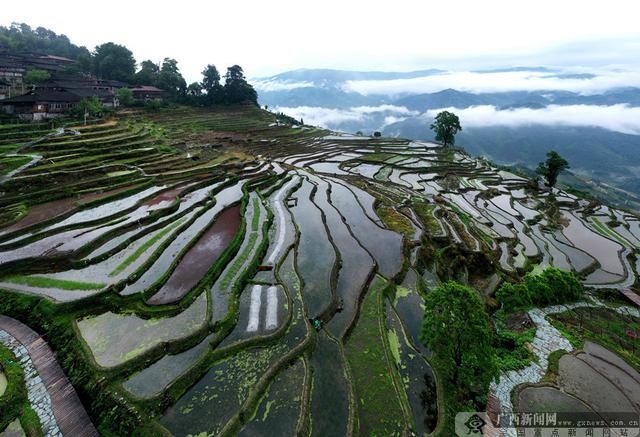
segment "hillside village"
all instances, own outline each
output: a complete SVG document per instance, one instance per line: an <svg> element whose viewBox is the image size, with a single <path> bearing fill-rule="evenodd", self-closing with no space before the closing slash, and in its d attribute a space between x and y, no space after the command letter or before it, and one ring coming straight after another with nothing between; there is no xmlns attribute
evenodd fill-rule
<svg viewBox="0 0 640 437"><path fill-rule="evenodd" d="M131 85L120 81L100 79L91 73L72 72L77 62L64 57L29 53L16 55L0 51L0 109L6 114L15 115L24 120L39 121L61 117L79 104L82 99L96 98L104 107L114 109L119 108L118 90L125 88L130 89L134 100L140 102L163 99L164 91L151 85ZM37 83L27 83L25 78L32 71L46 72L48 77L44 80Z"/></svg>

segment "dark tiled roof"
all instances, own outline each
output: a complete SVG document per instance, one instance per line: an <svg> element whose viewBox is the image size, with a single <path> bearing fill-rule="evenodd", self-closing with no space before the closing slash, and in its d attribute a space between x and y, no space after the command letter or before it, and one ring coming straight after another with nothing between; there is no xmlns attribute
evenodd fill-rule
<svg viewBox="0 0 640 437"><path fill-rule="evenodd" d="M128 87L129 85L127 83L115 80L110 80L98 79L98 84L101 86L106 86L119 88L122 87Z"/></svg>
<svg viewBox="0 0 640 437"><path fill-rule="evenodd" d="M108 90L99 89L85 88L75 88L67 90L71 93L77 95L81 97L90 97L94 96L102 98L109 97L113 97L113 93Z"/></svg>
<svg viewBox="0 0 640 437"><path fill-rule="evenodd" d="M80 102L81 97L73 93L67 91L53 90L35 90L20 96L17 96L0 101L1 104L22 103L53 102Z"/></svg>
<svg viewBox="0 0 640 437"><path fill-rule="evenodd" d="M165 92L157 87L145 85L142 85L131 88L131 90L134 92Z"/></svg>

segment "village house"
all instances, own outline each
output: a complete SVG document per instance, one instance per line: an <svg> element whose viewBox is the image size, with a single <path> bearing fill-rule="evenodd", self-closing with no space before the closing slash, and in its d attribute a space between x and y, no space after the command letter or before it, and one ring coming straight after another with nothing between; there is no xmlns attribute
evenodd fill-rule
<svg viewBox="0 0 640 437"><path fill-rule="evenodd" d="M75 72L71 68L76 62L60 56L29 54L9 54L0 50L0 111L18 116L23 119L38 120L60 117L67 110L74 107L83 99L97 98L105 108L119 108L117 90L126 87L130 88L136 101L153 101L162 100L165 96L165 92L157 87L146 85L131 86L121 81L100 79L91 74ZM48 81L36 85L24 83L24 77L27 72L34 69L45 70L51 75Z"/></svg>
<svg viewBox="0 0 640 437"><path fill-rule="evenodd" d="M0 99L17 95L22 94L26 91L24 81L24 75L30 70L36 69L48 71L52 75L63 71L76 62L72 60L62 57L50 55L26 54L11 54L0 51L0 81L4 82L7 90L3 98L0 94Z"/></svg>
<svg viewBox="0 0 640 437"><path fill-rule="evenodd" d="M62 116L64 112L76 106L82 98L76 94L63 90L35 89L23 95L11 97L3 100L0 103L5 113L12 114L17 116L24 120L38 121L55 118Z"/></svg>
<svg viewBox="0 0 640 437"><path fill-rule="evenodd" d="M104 106L110 108L116 108L120 105L116 95L117 89L128 86L122 82L117 81L101 80L92 75L76 73L72 74L64 74L56 73L52 79L42 84L38 85L37 89L60 90L64 90L77 95L82 98L86 98L97 97Z"/></svg>
<svg viewBox="0 0 640 437"><path fill-rule="evenodd" d="M131 87L132 92L134 100L145 101L162 100L165 96L165 92L157 87L145 85L139 85L141 86Z"/></svg>
<svg viewBox="0 0 640 437"><path fill-rule="evenodd" d="M0 100L10 97L11 83L4 79L0 79Z"/></svg>

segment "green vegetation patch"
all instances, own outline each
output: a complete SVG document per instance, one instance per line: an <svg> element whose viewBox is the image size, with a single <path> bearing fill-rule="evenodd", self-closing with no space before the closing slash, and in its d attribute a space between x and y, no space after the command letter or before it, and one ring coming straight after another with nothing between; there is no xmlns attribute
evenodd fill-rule
<svg viewBox="0 0 640 437"><path fill-rule="evenodd" d="M10 205L3 206L0 212L0 227L8 226L8 225L16 222L22 218L26 215L28 210L27 205L23 202Z"/></svg>
<svg viewBox="0 0 640 437"><path fill-rule="evenodd" d="M141 246L132 254L128 257L111 272L108 276L115 276L119 274L131 264L137 260L140 256L161 239L168 233L174 229L184 221L184 218L174 223L167 227L152 238L146 242Z"/></svg>
<svg viewBox="0 0 640 437"><path fill-rule="evenodd" d="M107 284L85 282L59 279L40 276L27 276L17 275L4 278L4 281L12 283L41 288L55 288L67 290L95 290L104 288Z"/></svg>
<svg viewBox="0 0 640 437"><path fill-rule="evenodd" d="M497 365L501 372L513 370L521 369L529 365L534 358L534 356L527 346L535 337L536 329L531 322L527 323L528 317L526 313L508 314L503 311L498 311L494 318L496 330L493 343L496 354ZM518 329L511 328L515 325L519 325Z"/></svg>
<svg viewBox="0 0 640 437"><path fill-rule="evenodd" d="M539 273L529 272L524 278L523 282L517 283L504 283L496 293L497 300L506 311L522 310L536 306L544 306L579 301L584 295L584 288L574 273L561 270L557 268L550 267Z"/></svg>
<svg viewBox="0 0 640 437"><path fill-rule="evenodd" d="M462 186L466 188L478 188L472 184L467 177L458 177L459 180Z"/></svg>
<svg viewBox="0 0 640 437"><path fill-rule="evenodd" d="M490 382L499 374L498 370L489 318L484 303L473 289L450 280L431 290L425 297L425 310L421 334L421 338L433 353L432 362L443 387L444 414L443 435L453 435L454 416L461 411L477 411L485 405Z"/></svg>
<svg viewBox="0 0 640 437"><path fill-rule="evenodd" d="M22 427L29 436L42 436L41 428L38 417L32 409L28 399L24 379L24 372L19 362L14 354L4 345L0 344L0 370L6 379L6 386L3 393L0 398L0 430L5 430L10 423L19 417Z"/></svg>
<svg viewBox="0 0 640 437"><path fill-rule="evenodd" d="M561 357L569 352L563 349L562 349L551 352L548 357L548 364L547 371L545 375L542 380L543 383L547 383L556 384L559 371L559 361Z"/></svg>
<svg viewBox="0 0 640 437"><path fill-rule="evenodd" d="M17 156L13 157L6 157L0 158L0 174L6 174L30 162L33 158L29 156Z"/></svg>
<svg viewBox="0 0 640 437"><path fill-rule="evenodd" d="M622 315L610 309L604 308L577 308L573 310L548 316L554 326L567 336L571 343L580 346L586 340L590 340L603 346L620 356L635 368L640 369L640 319L626 315Z"/></svg>
<svg viewBox="0 0 640 437"><path fill-rule="evenodd" d="M397 159L398 154L392 153L379 152L377 153L368 154L360 158L361 161L366 162L383 162L395 159Z"/></svg>
<svg viewBox="0 0 640 437"><path fill-rule="evenodd" d="M414 229L409 219L401 213L391 207L384 205L380 205L376 208L376 212L387 228L392 230L404 236L408 240L412 240L414 233Z"/></svg>
<svg viewBox="0 0 640 437"><path fill-rule="evenodd" d="M376 278L363 301L359 320L349 338L345 347L346 355L351 367L355 389L356 403L358 407L360 430L360 435L400 435L403 428L403 412L394 385L392 374L395 370L393 363L388 362L383 342L387 340L386 330L382 325L382 303L381 295L388 283L380 278Z"/></svg>
<svg viewBox="0 0 640 437"><path fill-rule="evenodd" d="M615 231L605 224L604 224L596 217L591 217L592 224L597 232L606 237L614 239L622 245L626 247L633 248L634 246L627 240Z"/></svg>
<svg viewBox="0 0 640 437"><path fill-rule="evenodd" d="M441 230L440 226L436 218L432 215L437 205L433 204L429 204L423 201L415 201L414 204L414 211L425 226L427 231L431 234L440 234Z"/></svg>

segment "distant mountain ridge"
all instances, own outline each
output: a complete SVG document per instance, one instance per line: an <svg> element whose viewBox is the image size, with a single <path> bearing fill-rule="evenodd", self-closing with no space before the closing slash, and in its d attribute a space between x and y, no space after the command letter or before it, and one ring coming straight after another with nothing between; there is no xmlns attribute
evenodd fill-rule
<svg viewBox="0 0 640 437"><path fill-rule="evenodd" d="M265 81L269 80L292 81L307 81L317 83L330 81L336 83L352 80L384 80L407 79L442 73L446 73L446 70L436 69L429 69L406 72L388 72L366 71L358 71L327 69L296 69L265 78L258 78L258 80Z"/></svg>
<svg viewBox="0 0 640 437"><path fill-rule="evenodd" d="M380 130L384 135L429 140L434 138L429 126L435 111L451 107L460 114L463 129L456 142L472 153L487 156L498 163L507 164L517 163L533 168L549 149L554 149L569 158L576 173L639 194L640 142L640 84L631 80L626 82L616 69L608 72L564 69L541 66L517 66L456 73L435 68L406 72L382 72L321 69L300 69L254 80L260 103L312 124L353 133L360 131L367 134ZM424 88L434 89L423 93Z"/></svg>

